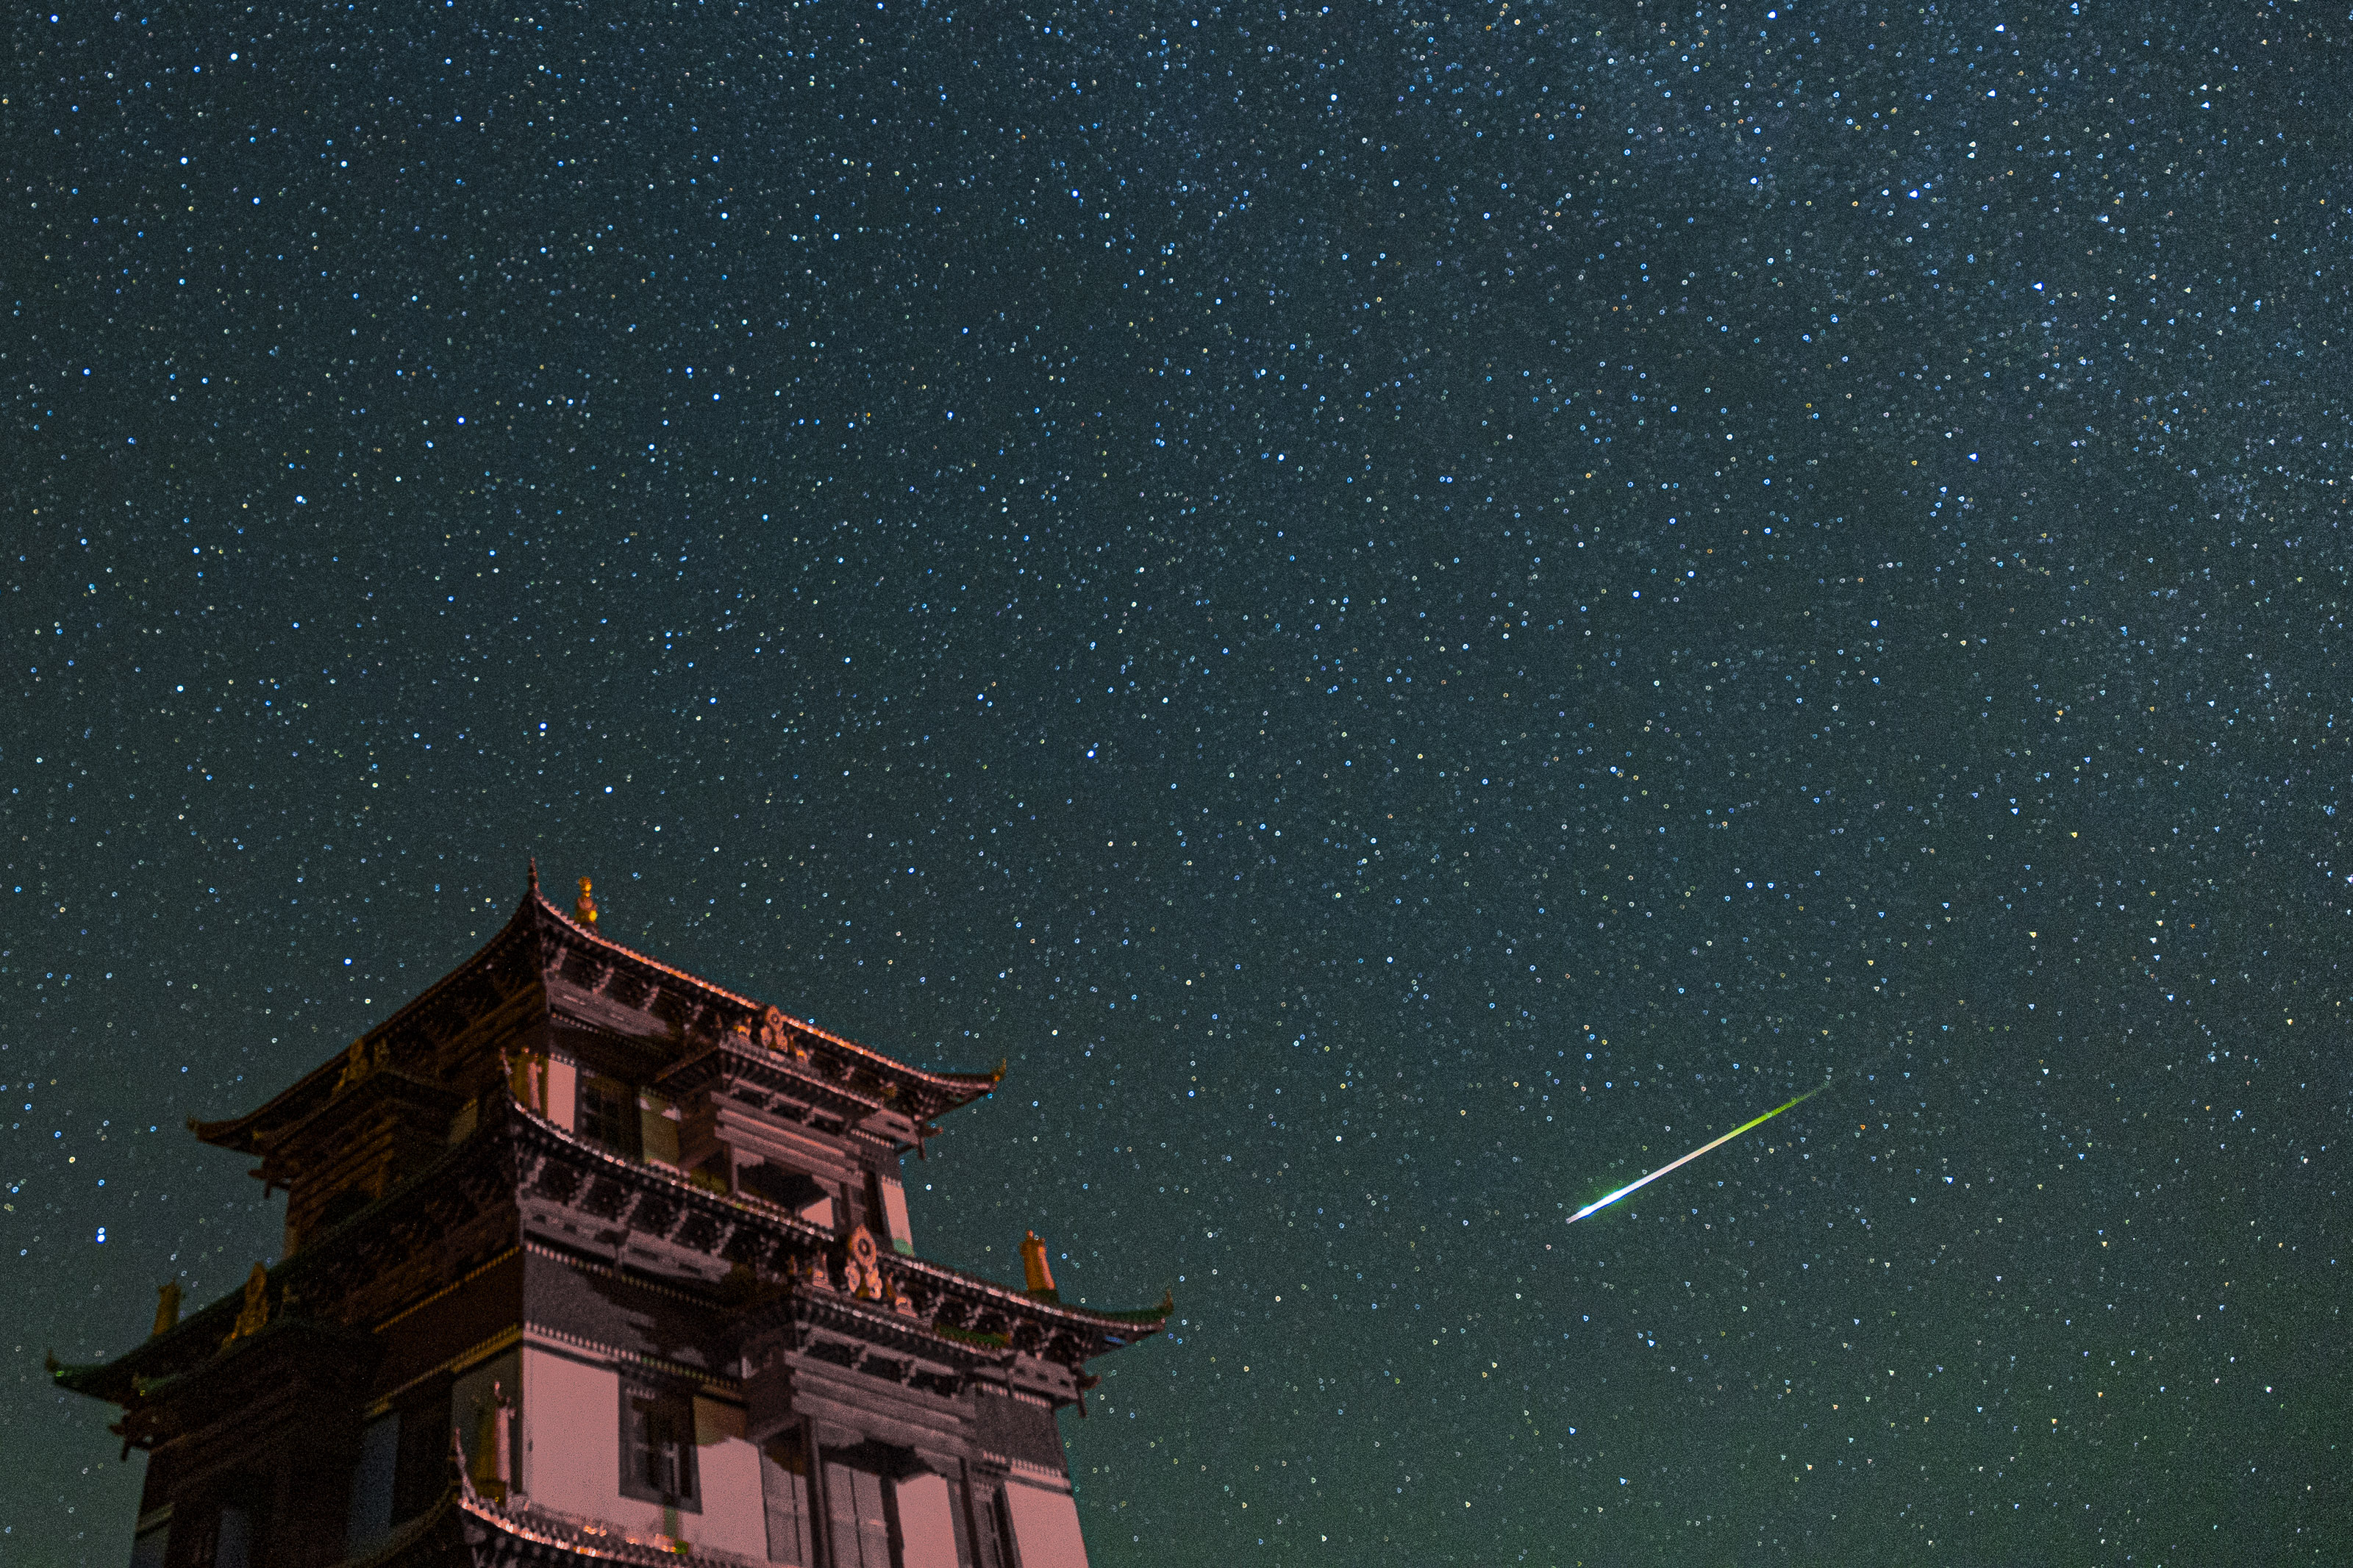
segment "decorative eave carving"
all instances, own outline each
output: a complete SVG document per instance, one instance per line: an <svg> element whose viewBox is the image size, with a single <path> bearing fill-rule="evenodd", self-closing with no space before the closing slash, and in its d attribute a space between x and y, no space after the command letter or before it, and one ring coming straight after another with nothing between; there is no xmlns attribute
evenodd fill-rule
<svg viewBox="0 0 2353 1568"><path fill-rule="evenodd" d="M842 1064L760 1045L747 1033L732 1033L668 1068L654 1079L652 1087L678 1100L708 1089L754 1110L803 1122L824 1117L843 1128L861 1131L896 1150L918 1146L922 1134L914 1120L881 1096L887 1084L860 1087L825 1069Z"/></svg>
<svg viewBox="0 0 2353 1568"><path fill-rule="evenodd" d="M1001 1380L1018 1354L1000 1341L940 1330L885 1300L864 1300L806 1276L744 1310L736 1326L737 1341L750 1373L756 1375L785 1353L797 1353L951 1398L976 1375Z"/></svg>
<svg viewBox="0 0 2353 1568"><path fill-rule="evenodd" d="M284 1315L247 1334L234 1334L221 1350L185 1373L155 1379L135 1379L121 1399L124 1417L111 1428L129 1447L151 1448L177 1438L198 1436L219 1425L247 1421L258 1411L324 1394L332 1399L363 1387L382 1348L375 1337L308 1317Z"/></svg>
<svg viewBox="0 0 2353 1568"><path fill-rule="evenodd" d="M574 1568L617 1564L631 1568L765 1568L762 1562L650 1532L634 1531L607 1521L580 1517L555 1510L522 1496L497 1499L480 1490L452 1452L448 1489L438 1501L336 1568L448 1568L455 1563L473 1568Z"/></svg>
<svg viewBox="0 0 2353 1568"><path fill-rule="evenodd" d="M606 1232L640 1235L712 1258L714 1281L736 1264L770 1288L822 1273L829 1289L840 1279L840 1238L757 1199L712 1191L670 1170L611 1155L501 1095L487 1097L473 1133L370 1206L266 1274L271 1301L343 1302L496 1214L506 1214L500 1234L512 1238L521 1201L553 1202L589 1216ZM918 1258L880 1250L872 1258L884 1291L880 1302L840 1295L849 1317L928 1336L965 1351L1033 1356L1078 1371L1084 1362L1160 1331L1173 1309L1172 1298L1142 1311L1116 1312L1030 1298L1022 1290ZM108 1363L52 1369L57 1385L118 1405L132 1405L146 1385L188 1373L216 1356L247 1304L241 1289L180 1320L175 1326ZM713 1282L713 1306L731 1306L727 1292Z"/></svg>
<svg viewBox="0 0 2353 1568"><path fill-rule="evenodd" d="M603 976L594 989L600 994L624 975L638 993L638 1009L663 1018L670 1030L658 1048L691 1057L712 1044L742 1035L799 1043L839 1080L907 1117L911 1129L900 1141L917 1143L933 1130L917 1125L989 1094L1003 1073L934 1073L905 1063L635 951L579 922L547 900L534 879L506 924L470 958L353 1043L367 1070L402 1066L418 1047L446 1040L488 1010L560 966L567 957L585 960ZM355 1058L340 1053L257 1109L238 1117L187 1123L204 1142L257 1154L333 1099ZM582 1027L600 1028L596 1020L581 1020Z"/></svg>
<svg viewBox="0 0 2353 1568"><path fill-rule="evenodd" d="M712 1191L668 1170L616 1156L510 1102L504 1112L518 1131L517 1174L521 1191L571 1207L608 1233L631 1232L750 1269L756 1279L796 1279L820 1269L828 1285L839 1279L841 1240L784 1211L754 1199ZM873 1257L885 1290L904 1298L915 1320L935 1328L1000 1340L1012 1350L1071 1366L1159 1332L1173 1309L1173 1297L1140 1312L1104 1311L1033 1298L1019 1290L922 1258L884 1251Z"/></svg>
<svg viewBox="0 0 2353 1568"><path fill-rule="evenodd" d="M512 1205L514 1186L511 1145L480 1127L476 1133L316 1242L265 1272L272 1324L286 1314L288 1301L328 1307L387 1276L415 1257L441 1247L488 1213ZM239 1287L110 1363L51 1368L58 1386L118 1405L128 1405L141 1389L199 1368L237 1335L238 1321L248 1313L248 1288Z"/></svg>
<svg viewBox="0 0 2353 1568"><path fill-rule="evenodd" d="M671 988L684 1005L679 1007L690 1058L709 1046L736 1040L779 1056L809 1058L821 1070L829 1066L839 1079L864 1081L875 1087L876 1095L917 1120L939 1116L989 1094L1004 1075L997 1073L936 1073L910 1066L857 1042L638 952L571 919L543 897L536 901L544 917L540 951L543 968L553 970L568 954L585 955L607 967L630 966L639 980ZM600 992L610 984L609 975L594 988Z"/></svg>
<svg viewBox="0 0 2353 1568"><path fill-rule="evenodd" d="M639 1568L764 1568L758 1561L656 1534L640 1535L604 1521L575 1518L524 1500L501 1502L483 1494L463 1479L446 1506L464 1540L468 1562L479 1568L559 1568L571 1564L626 1564ZM382 1562L382 1568L407 1568L410 1558ZM447 1559L419 1557L412 1561L438 1563ZM370 1568L378 1568L379 1560L370 1559Z"/></svg>
<svg viewBox="0 0 2353 1568"><path fill-rule="evenodd" d="M464 990L488 984L490 975L521 946L528 932L529 900L508 923L469 959L353 1043L366 1061L397 1067L408 1041L446 1037L466 1021L458 1004ZM348 1050L331 1058L261 1106L243 1115L210 1121L189 1118L187 1124L202 1142L257 1154L285 1130L309 1118L333 1098L353 1061Z"/></svg>
<svg viewBox="0 0 2353 1568"><path fill-rule="evenodd" d="M333 1097L303 1119L284 1129L269 1141L256 1173L270 1187L288 1187L301 1166L345 1130L353 1120L395 1102L421 1124L437 1129L445 1126L462 1102L459 1094L444 1087L388 1068L371 1070L355 1081L341 1086Z"/></svg>

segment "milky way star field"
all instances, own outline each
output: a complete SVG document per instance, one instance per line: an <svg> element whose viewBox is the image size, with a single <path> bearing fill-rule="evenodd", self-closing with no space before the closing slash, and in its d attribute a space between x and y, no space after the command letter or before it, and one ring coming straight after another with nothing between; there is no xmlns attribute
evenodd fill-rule
<svg viewBox="0 0 2353 1568"><path fill-rule="evenodd" d="M1064 1300L1176 1310L1060 1425L1097 1563L2258 1563L2347 1558L2347 236L2343 21L2285 5L1124 5L400 3L145 10L54 1L16 16L5 81L6 723L0 727L0 1272L12 1307L0 1396L0 1559L121 1564L146 1463L43 1370L138 1345L167 1279L210 1303L284 1247L284 1204L185 1124L248 1111L466 960L525 896L591 876L607 936L922 1067L1008 1073L904 1168L918 1250L1017 1286L1023 1232L1044 1236ZM1570 1227L1577 1209L1825 1082L1823 1091Z"/></svg>

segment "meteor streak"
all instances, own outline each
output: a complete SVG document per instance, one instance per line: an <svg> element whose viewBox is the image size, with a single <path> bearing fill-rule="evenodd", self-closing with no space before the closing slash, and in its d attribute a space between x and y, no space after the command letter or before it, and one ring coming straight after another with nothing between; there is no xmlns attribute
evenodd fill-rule
<svg viewBox="0 0 2353 1568"><path fill-rule="evenodd" d="M1695 1159L1746 1131L1804 1101L1828 1086L1827 1082L1750 1121L1650 1173L1577 1211L1567 1223L1572 1224L1612 1204L1651 1182Z"/></svg>

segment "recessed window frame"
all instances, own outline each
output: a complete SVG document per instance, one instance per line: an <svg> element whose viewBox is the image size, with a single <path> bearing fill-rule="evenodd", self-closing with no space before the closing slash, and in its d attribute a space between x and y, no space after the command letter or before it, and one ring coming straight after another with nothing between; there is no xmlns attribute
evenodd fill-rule
<svg viewBox="0 0 2353 1568"><path fill-rule="evenodd" d="M577 1081L575 1128L578 1136L628 1159L640 1158L641 1132L638 1097L635 1089L618 1080L584 1074Z"/></svg>
<svg viewBox="0 0 2353 1568"><path fill-rule="evenodd" d="M701 1499L694 1398L691 1391L642 1380L623 1378L620 1387L620 1489L623 1496L686 1513L701 1513Z"/></svg>

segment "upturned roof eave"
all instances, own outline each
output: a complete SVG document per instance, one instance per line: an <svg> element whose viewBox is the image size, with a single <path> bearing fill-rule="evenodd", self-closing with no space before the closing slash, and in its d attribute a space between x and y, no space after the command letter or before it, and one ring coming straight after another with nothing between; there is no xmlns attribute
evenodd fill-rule
<svg viewBox="0 0 2353 1568"><path fill-rule="evenodd" d="M765 1012L766 1005L638 952L573 919L546 898L534 880L507 922L473 953L360 1037L374 1041L430 1009L447 990L493 955L540 916L572 938L690 987L712 1000L755 1017ZM187 1124L201 1142L256 1154L266 1131L311 1114L340 1076L343 1058L339 1052L258 1108L241 1115L206 1122L191 1118ZM989 1073L934 1072L915 1067L778 1009L790 1026L904 1080L925 1085L951 1102L937 1115L967 1105L991 1093L998 1079Z"/></svg>
<svg viewBox="0 0 2353 1568"><path fill-rule="evenodd" d="M999 1079L990 1073L935 1072L911 1065L778 1008L779 1015L793 1027L902 1077L923 1083L958 1098L949 1110L958 1109L991 1092ZM569 916L535 889L530 896L536 899L542 910L572 934L595 946L698 989L712 997L741 1008L755 1017L765 1015L770 1005L733 992L622 944Z"/></svg>
<svg viewBox="0 0 2353 1568"><path fill-rule="evenodd" d="M331 1095L333 1082L339 1078L346 1057L339 1052L259 1107L242 1115L214 1121L187 1121L190 1129L203 1143L249 1153L259 1153L259 1135L266 1127L305 1119L315 1111L322 1084ZM448 988L484 962L513 936L534 904L547 908L534 884L509 919L480 948L363 1036L361 1040L374 1040L426 1011Z"/></svg>
<svg viewBox="0 0 2353 1568"><path fill-rule="evenodd" d="M230 1336L242 1299L243 1286L108 1362L54 1366L50 1373L55 1386L123 1407L213 1368L227 1355L240 1353L253 1346L275 1344L296 1333L366 1343L367 1335L330 1321L282 1310L259 1330L235 1341ZM285 1259L266 1273L272 1289L281 1294L300 1258Z"/></svg>
<svg viewBox="0 0 2353 1568"><path fill-rule="evenodd" d="M1135 1337L1159 1331L1174 1310L1173 1294L1165 1293L1162 1305L1127 1311L1099 1310L1041 1298L1019 1289L916 1255L892 1253L887 1261L892 1267L921 1272L986 1294L1013 1314L1077 1327L1096 1324L1116 1327ZM684 1174L611 1152L510 1099L506 1107L520 1122L576 1152L590 1156L608 1171L664 1186L681 1197L726 1207L751 1220L777 1226L805 1239L829 1245L836 1241L813 1226L765 1205L699 1186Z"/></svg>
<svg viewBox="0 0 2353 1568"><path fill-rule="evenodd" d="M978 1289L1007 1306L1042 1320L1060 1321L1069 1325L1104 1324L1116 1326L1138 1337L1160 1331L1174 1310L1173 1293L1165 1293L1163 1304L1153 1308L1123 1310L1101 1310L1039 1296L982 1276L915 1255L898 1254L894 1260L902 1266L952 1280L963 1287Z"/></svg>
<svg viewBox="0 0 2353 1568"><path fill-rule="evenodd" d="M139 1384L182 1375L199 1367L216 1352L237 1318L244 1288L242 1284L182 1317L176 1324L105 1362L56 1366L52 1381L69 1391L119 1405L127 1404L123 1394L137 1394ZM428 1188L474 1153L484 1129L444 1152L364 1209L335 1226L323 1240L265 1268L270 1289L280 1297L314 1271L334 1261L326 1243L346 1233L357 1233L418 1191Z"/></svg>
<svg viewBox="0 0 2353 1568"><path fill-rule="evenodd" d="M53 1366L55 1385L119 1405L130 1403L142 1382L181 1374L210 1359L235 1321L241 1299L241 1286L183 1318L175 1326L104 1362ZM889 1265L986 1295L1009 1316L1080 1331L1117 1330L1124 1344L1160 1332L1174 1311L1173 1292L1155 1307L1131 1310L1103 1310L1040 1298L1019 1289L929 1258L893 1253ZM512 1123L590 1158L612 1173L663 1186L683 1201L717 1207L789 1235L802 1246L829 1247L836 1240L804 1220L738 1195L712 1193L681 1173L612 1154L502 1094L496 1101ZM335 1234L364 1228L479 1152L505 1117L486 1114L474 1134L403 1182L365 1210L337 1226ZM334 1261L330 1238L280 1261L266 1272L275 1293Z"/></svg>

